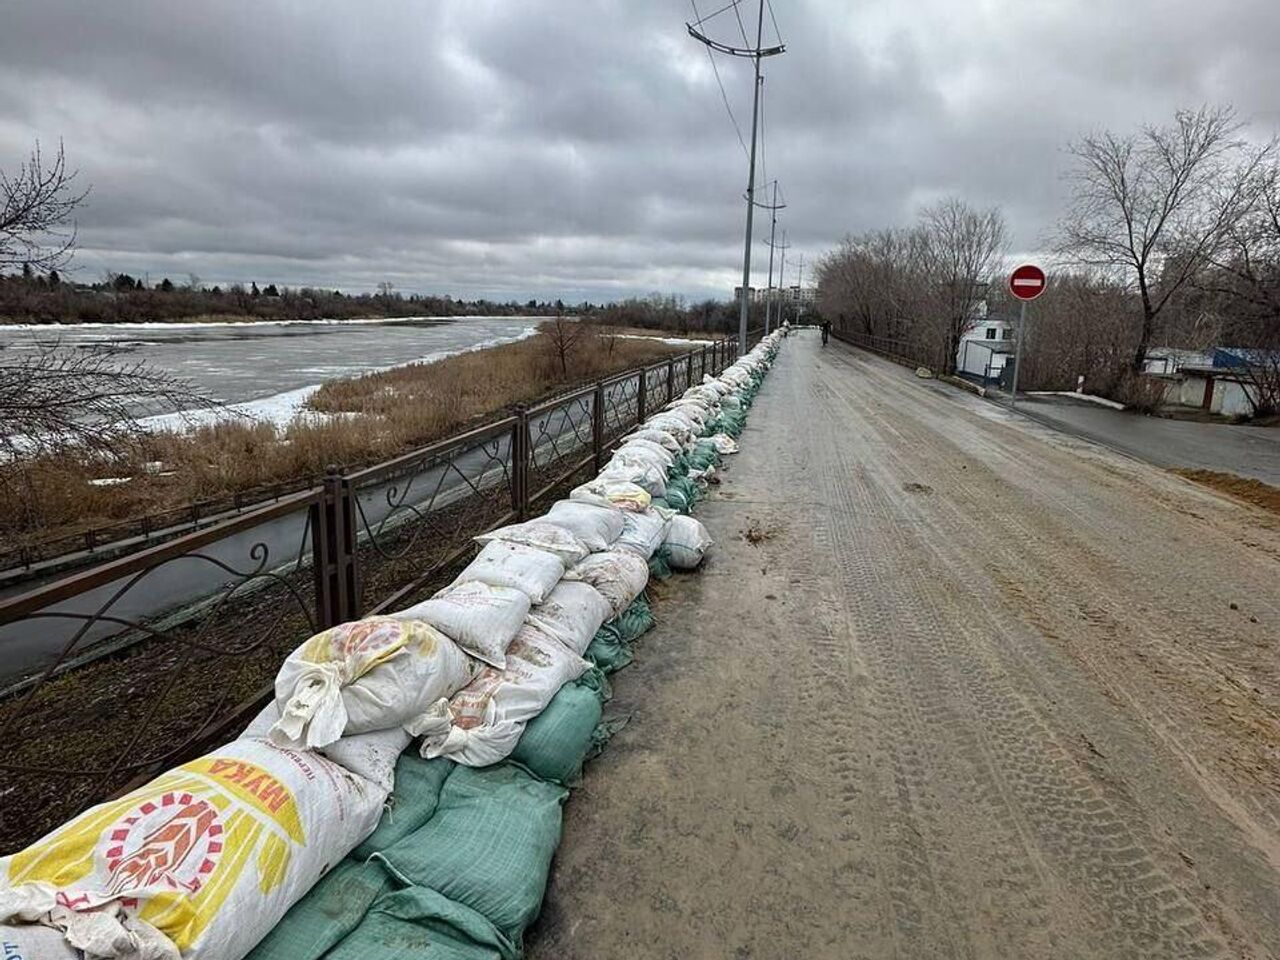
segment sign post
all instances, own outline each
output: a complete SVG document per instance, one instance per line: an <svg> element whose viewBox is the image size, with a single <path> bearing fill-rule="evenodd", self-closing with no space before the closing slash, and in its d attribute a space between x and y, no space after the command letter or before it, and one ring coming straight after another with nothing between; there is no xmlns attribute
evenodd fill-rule
<svg viewBox="0 0 1280 960"><path fill-rule="evenodd" d="M1046 285L1046 276L1043 270L1035 265L1027 264L1018 267L1011 274L1009 280L1009 288L1011 295L1020 301L1020 312L1015 357L1015 366L1011 388L1011 407L1016 407L1017 389L1026 330L1027 303L1037 298L1044 292Z"/></svg>

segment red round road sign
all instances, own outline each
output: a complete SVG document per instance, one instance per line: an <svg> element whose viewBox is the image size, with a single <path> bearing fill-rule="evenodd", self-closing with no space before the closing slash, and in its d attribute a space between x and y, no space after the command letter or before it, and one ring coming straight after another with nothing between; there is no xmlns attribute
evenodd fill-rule
<svg viewBox="0 0 1280 960"><path fill-rule="evenodd" d="M1030 264L1017 267L1011 274L1009 280L1009 289L1012 295L1019 300L1028 301L1034 300L1044 292L1046 285L1046 275L1040 267Z"/></svg>

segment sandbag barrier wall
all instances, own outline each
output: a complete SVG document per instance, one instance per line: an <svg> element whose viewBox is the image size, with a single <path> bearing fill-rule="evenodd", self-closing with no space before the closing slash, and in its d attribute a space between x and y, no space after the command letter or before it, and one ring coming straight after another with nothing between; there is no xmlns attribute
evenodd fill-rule
<svg viewBox="0 0 1280 960"><path fill-rule="evenodd" d="M328 626L392 609L446 581L478 533L534 511L558 489L601 467L619 438L644 420L646 403L664 404L706 374L717 375L738 357L735 341L718 340L659 362L623 372L388 461L350 473L331 472L323 484L156 546L0 600L0 772L15 788L0 805L0 853L19 849L89 806L128 792L176 764L206 752L242 729L270 694L270 677L299 641Z"/></svg>
<svg viewBox="0 0 1280 960"><path fill-rule="evenodd" d="M665 493L655 505L647 490L641 510L630 474L645 480L642 462L622 454L563 503L615 508L595 501L616 497L634 526L624 536L648 536L639 515L666 521L638 585L615 573L609 557L635 554L604 549L572 567L560 582L597 589L616 614L598 629L583 652L592 666L559 683L522 729L507 758L482 766L458 752L461 763L403 752L403 730L344 737L322 752L274 747L267 737L246 737L170 773L113 804L96 807L22 854L0 861L1 940L15 945L7 956L65 958L79 956L60 935L105 957L167 957L271 960L406 955L428 958L519 957L524 931L540 909L550 863L560 837L561 807L587 758L600 750L622 720L602 716L610 689L604 675L630 663L630 646L654 623L644 592L648 572L665 577L669 564L688 567L700 561L706 541L674 536L675 516L688 517L722 451L730 452L779 342L775 334L723 374L732 384L695 442L683 443L664 480L647 477ZM674 401L648 423L696 421L694 401ZM218 867L229 856L241 865L256 856L257 876L243 882ZM220 803L237 807L242 833L224 837L219 817ZM399 745L389 761L368 744L379 737ZM388 628L384 617L346 627L367 631ZM150 830L173 804L182 810L158 832ZM138 877L163 877L160 893ZM256 817L256 836L243 834L243 823ZM188 882L172 883L185 864Z"/></svg>

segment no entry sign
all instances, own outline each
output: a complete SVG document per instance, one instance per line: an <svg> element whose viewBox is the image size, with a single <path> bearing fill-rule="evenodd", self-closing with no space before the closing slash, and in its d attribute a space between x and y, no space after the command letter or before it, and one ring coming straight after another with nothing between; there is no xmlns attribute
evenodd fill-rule
<svg viewBox="0 0 1280 960"><path fill-rule="evenodd" d="M1009 290L1014 297L1023 301L1030 301L1035 299L1043 293L1046 285L1046 275L1042 269L1035 265L1027 264L1018 267L1011 274L1009 280Z"/></svg>

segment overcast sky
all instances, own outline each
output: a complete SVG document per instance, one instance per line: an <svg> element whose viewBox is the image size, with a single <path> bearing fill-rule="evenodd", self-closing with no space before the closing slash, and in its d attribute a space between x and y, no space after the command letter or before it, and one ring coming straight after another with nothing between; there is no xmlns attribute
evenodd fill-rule
<svg viewBox="0 0 1280 960"><path fill-rule="evenodd" d="M162 276L369 288L387 279L403 290L510 298L609 299L654 291L727 297L740 271L746 163L703 49L685 33L689 0L250 0L79 0L7 0L0 35L0 166L13 167L38 137L47 148L61 139L93 196L81 215L76 277L95 280L106 269ZM1122 129L1168 118L1178 106L1230 101L1267 136L1280 127L1280 1L1261 0L772 0L787 54L766 62L764 161L790 203L780 222L807 264L845 234L909 221L920 204L947 193L1004 208L1017 250L1033 251L1050 232L1062 201L1063 144L1094 126ZM750 131L750 67L746 61L720 61L719 68L745 136ZM706 28L730 41L738 24L726 13ZM766 248L756 243L757 282L763 284ZM724 0L698 0L704 14Z"/></svg>

